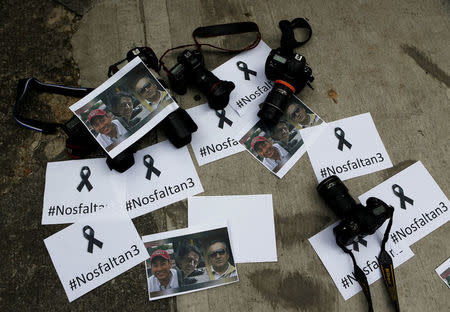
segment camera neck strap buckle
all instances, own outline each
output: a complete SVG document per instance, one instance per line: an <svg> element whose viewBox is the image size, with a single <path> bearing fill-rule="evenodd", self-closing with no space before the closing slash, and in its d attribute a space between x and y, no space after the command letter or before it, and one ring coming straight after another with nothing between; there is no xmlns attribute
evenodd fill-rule
<svg viewBox="0 0 450 312"><path fill-rule="evenodd" d="M381 244L381 250L378 259L379 264L380 268L386 288L393 303L395 308L395 311L399 312L400 310L395 277L392 257L389 254L385 249L385 245L389 237L390 230L392 226L393 218L393 207L392 209L392 213ZM347 249L344 245L336 241L338 246L346 253L350 255L354 266L354 275L361 287L368 303L369 308L368 312L374 312L373 307L370 289L366 276L362 269L357 265L356 260L351 250Z"/></svg>

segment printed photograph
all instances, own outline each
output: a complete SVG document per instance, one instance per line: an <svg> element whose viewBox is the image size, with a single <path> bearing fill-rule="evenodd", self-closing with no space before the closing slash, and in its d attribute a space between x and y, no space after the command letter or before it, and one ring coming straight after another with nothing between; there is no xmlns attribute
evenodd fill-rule
<svg viewBox="0 0 450 312"><path fill-rule="evenodd" d="M304 144L303 140L300 134L301 129L321 124L323 121L318 115L313 112L300 100L296 97L292 97L292 99L288 105L284 114L276 126L270 128L266 127L260 120L239 140L252 155L268 169L276 174Z"/></svg>
<svg viewBox="0 0 450 312"><path fill-rule="evenodd" d="M186 293L229 284L238 281L238 275L231 249L227 227L212 230L200 232L154 241L144 241L145 246L149 252L150 258L145 262L149 296L149 300L154 300Z"/></svg>
<svg viewBox="0 0 450 312"><path fill-rule="evenodd" d="M72 106L74 112L85 125L99 143L108 153L124 142L128 147L157 124L150 125L150 121L174 101L167 91L142 62L140 62L119 79L115 79L118 73L106 81L107 87L106 89L92 98L86 103L82 103L83 99ZM136 138L131 142L125 143L127 139L144 127L148 128L140 137ZM92 93L96 93L95 89Z"/></svg>

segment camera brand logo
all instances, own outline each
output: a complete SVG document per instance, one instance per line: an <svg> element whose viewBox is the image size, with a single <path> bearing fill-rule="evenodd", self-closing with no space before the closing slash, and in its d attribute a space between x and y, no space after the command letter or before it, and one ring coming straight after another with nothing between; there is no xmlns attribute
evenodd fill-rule
<svg viewBox="0 0 450 312"><path fill-rule="evenodd" d="M85 185L88 190L89 192L94 188L88 179L90 177L91 173L90 169L88 166L84 166L81 168L80 175L80 176L82 180L76 189L77 189L80 193Z"/></svg>
<svg viewBox="0 0 450 312"><path fill-rule="evenodd" d="M362 236L358 236L356 240L353 243L353 249L354 251L359 252L359 244L364 245L362 246L367 247L367 242Z"/></svg>
<svg viewBox="0 0 450 312"><path fill-rule="evenodd" d="M414 200L404 194L404 191L402 187L397 184L393 184L392 187L393 192L400 200L400 207L405 210L406 210L406 202L410 204L411 205L413 205L414 201Z"/></svg>
<svg viewBox="0 0 450 312"><path fill-rule="evenodd" d="M152 173L159 177L161 173L161 171L154 167L154 161L153 157L147 154L143 157L143 161L144 165L148 168L147 171L146 175L146 179L151 180Z"/></svg>
<svg viewBox="0 0 450 312"><path fill-rule="evenodd" d="M225 117L226 116L226 112L223 108L222 110L218 111L215 112L216 116L219 118L219 122L218 127L222 129L223 129L224 125L224 123L226 123L231 127L233 123L229 118Z"/></svg>
<svg viewBox="0 0 450 312"><path fill-rule="evenodd" d="M351 149L352 145L352 144L345 139L345 133L340 127L336 127L334 130L336 138L339 140L338 145L338 149L341 151L343 151L343 147L344 145L348 147L348 149Z"/></svg>
<svg viewBox="0 0 450 312"><path fill-rule="evenodd" d="M241 61L238 61L236 64L239 70L244 72L245 81L246 80L250 80L250 74L256 77L258 73L248 68L248 66L245 62Z"/></svg>

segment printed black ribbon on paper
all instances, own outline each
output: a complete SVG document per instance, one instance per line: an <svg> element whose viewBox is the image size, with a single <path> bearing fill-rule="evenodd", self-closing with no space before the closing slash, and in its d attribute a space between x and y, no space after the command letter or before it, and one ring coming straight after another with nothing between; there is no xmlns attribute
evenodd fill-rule
<svg viewBox="0 0 450 312"><path fill-rule="evenodd" d="M100 248L101 249L102 249L103 243L94 237L95 231L88 225L87 225L83 227L83 236L89 241L87 250L89 253L93 253L93 246L94 244ZM85 232L89 230L89 234Z"/></svg>
<svg viewBox="0 0 450 312"><path fill-rule="evenodd" d="M359 243L365 247L367 247L367 241L362 238L364 237L358 236L357 241L354 241L353 244L353 250L359 252Z"/></svg>
<svg viewBox="0 0 450 312"><path fill-rule="evenodd" d="M406 206L405 202L407 202L411 205L413 205L414 201L414 200L410 198L405 195L402 187L396 184L395 183L392 187L393 192L400 200L400 205L402 209L406 210Z"/></svg>
<svg viewBox="0 0 450 312"><path fill-rule="evenodd" d="M351 149L352 145L352 144L346 140L345 139L345 133L340 127L336 127L335 130L335 136L339 139L338 148L339 150L343 151L343 147L344 143L350 150Z"/></svg>
<svg viewBox="0 0 450 312"><path fill-rule="evenodd" d="M159 177L161 173L161 171L154 167L154 159L149 155L145 155L143 159L144 164L148 169L146 175L146 179L151 180L152 172L157 176Z"/></svg>
<svg viewBox="0 0 450 312"><path fill-rule="evenodd" d="M223 129L224 123L224 122L228 124L231 127L233 123L231 120L226 117L225 118L226 112L225 110L219 110L221 111L216 111L216 116L219 117L220 120L219 121L218 127L222 129Z"/></svg>
<svg viewBox="0 0 450 312"><path fill-rule="evenodd" d="M256 78L257 74L258 73L252 70L248 69L248 67L246 63L241 61L239 61L236 63L239 70L243 71L245 76L245 80L250 80L250 75L248 74L254 75Z"/></svg>
<svg viewBox="0 0 450 312"><path fill-rule="evenodd" d="M80 193L81 191L85 185L89 192L93 189L93 187L91 183L89 182L88 178L90 177L91 173L90 169L88 166L84 166L81 168L80 175L80 176L82 180L78 186L77 189ZM86 173L83 171L87 171Z"/></svg>

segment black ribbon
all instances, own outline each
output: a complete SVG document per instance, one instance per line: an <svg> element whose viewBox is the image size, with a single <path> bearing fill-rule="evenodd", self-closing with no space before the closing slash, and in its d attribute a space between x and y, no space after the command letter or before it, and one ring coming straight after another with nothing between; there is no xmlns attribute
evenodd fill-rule
<svg viewBox="0 0 450 312"><path fill-rule="evenodd" d="M359 252L359 243L365 247L367 247L367 242L362 236L358 236L357 240L353 242L353 250Z"/></svg>
<svg viewBox="0 0 450 312"><path fill-rule="evenodd" d="M88 166L84 166L81 168L80 175L80 176L82 180L78 186L77 189L80 193L83 188L85 185L89 192L90 192L93 188L92 184L89 182L88 178L90 177L91 173L90 169ZM84 173L84 171L87 171L87 173Z"/></svg>
<svg viewBox="0 0 450 312"><path fill-rule="evenodd" d="M413 205L414 201L414 200L410 198L405 195L402 187L396 184L395 183L392 187L393 192L400 200L400 204L401 208L406 210L406 206L405 202L407 202L411 205Z"/></svg>
<svg viewBox="0 0 450 312"><path fill-rule="evenodd" d="M343 147L344 143L350 150L351 149L352 145L352 144L346 140L345 139L345 133L340 127L336 127L334 131L335 131L335 135L339 140L338 149L342 151L343 151Z"/></svg>
<svg viewBox="0 0 450 312"><path fill-rule="evenodd" d="M103 243L94 237L95 231L88 225L87 225L83 227L83 236L89 241L87 250L89 253L93 253L93 246L94 244L100 248L101 249L102 249ZM85 232L89 230L89 234Z"/></svg>
<svg viewBox="0 0 450 312"><path fill-rule="evenodd" d="M222 129L223 129L224 123L224 122L226 123L231 127L233 123L231 120L226 117L225 118L226 112L225 110L220 110L220 112L218 111L216 111L216 116L219 117L220 120L219 121L218 127Z"/></svg>
<svg viewBox="0 0 450 312"><path fill-rule="evenodd" d="M148 154L144 156L143 160L144 164L148 169L146 175L146 179L151 180L152 171L156 176L158 176L159 177L161 173L162 172L153 166L154 162L154 159Z"/></svg>
<svg viewBox="0 0 450 312"><path fill-rule="evenodd" d="M250 69L248 69L248 67L246 63L241 61L239 61L236 63L239 70L243 71L245 76L245 80L250 80L250 75L248 74L254 75L256 78L257 74L258 73Z"/></svg>

